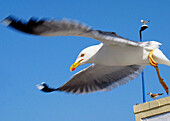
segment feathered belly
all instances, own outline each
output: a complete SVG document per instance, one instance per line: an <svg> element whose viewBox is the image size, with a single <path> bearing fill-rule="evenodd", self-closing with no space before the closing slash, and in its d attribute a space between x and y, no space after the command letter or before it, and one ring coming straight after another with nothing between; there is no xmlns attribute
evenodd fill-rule
<svg viewBox="0 0 170 121"><path fill-rule="evenodd" d="M144 48L131 46L108 46L110 47L106 46L108 47L102 47L96 54L93 59L94 61L94 63L106 65L113 66L134 65L134 64L139 65L147 65L149 64L148 57L149 52L147 52Z"/></svg>

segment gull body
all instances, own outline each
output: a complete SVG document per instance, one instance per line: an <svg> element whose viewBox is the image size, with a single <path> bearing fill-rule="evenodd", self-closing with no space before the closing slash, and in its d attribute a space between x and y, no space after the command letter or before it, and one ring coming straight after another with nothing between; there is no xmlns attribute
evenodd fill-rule
<svg viewBox="0 0 170 121"><path fill-rule="evenodd" d="M150 49L143 47L128 46L110 45L106 45L102 43L101 44L88 47L89 48L86 48L81 52L80 53L77 60L75 61L77 62L82 59L80 56L81 54L85 54L86 58L86 60L83 56L84 59L80 65L88 63L92 63L105 65L110 66L118 66L135 65L133 64L140 65L150 65L149 61L148 56L150 52ZM153 56L154 60L160 64L164 64L170 66L170 62L162 52L162 51L157 48L154 49ZM159 43L154 41L150 41L153 43L157 44L157 45L161 43ZM124 51L119 51L122 50Z"/></svg>
<svg viewBox="0 0 170 121"><path fill-rule="evenodd" d="M151 96L150 97L155 99L155 101L157 97L163 94L164 93L154 93L154 94L150 92L147 94Z"/></svg>
<svg viewBox="0 0 170 121"><path fill-rule="evenodd" d="M145 24L151 21L147 21L141 20L142 23Z"/></svg>

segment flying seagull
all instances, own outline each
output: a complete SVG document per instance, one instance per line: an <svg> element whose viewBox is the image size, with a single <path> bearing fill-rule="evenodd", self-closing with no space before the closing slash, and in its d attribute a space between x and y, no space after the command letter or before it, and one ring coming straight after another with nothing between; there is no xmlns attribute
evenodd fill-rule
<svg viewBox="0 0 170 121"><path fill-rule="evenodd" d="M153 94L150 92L147 94L151 96L150 97L155 99L155 101L157 97L163 94L164 93L157 93Z"/></svg>
<svg viewBox="0 0 170 121"><path fill-rule="evenodd" d="M159 48L160 43L155 41L139 42L129 40L120 36L114 32L108 32L99 30L95 30L83 24L74 21L64 20L66 19L60 20L50 20L42 19L38 20L32 17L27 23L21 20L11 16L10 16L1 21L8 26L16 29L23 32L36 35L45 36L72 36L89 37L100 41L101 43L98 45L94 45L86 48L81 51L77 58L75 62L70 68L71 71L75 70L78 66L83 64L92 63L90 66L82 70L74 75L70 80L60 87L54 90L75 93L88 93L98 91L107 91L124 84L137 77L143 70L146 65L150 65L154 66L157 71L158 77L160 82L168 94L169 90L166 84L160 76L157 64L164 64L170 66L170 62L162 52Z"/></svg>

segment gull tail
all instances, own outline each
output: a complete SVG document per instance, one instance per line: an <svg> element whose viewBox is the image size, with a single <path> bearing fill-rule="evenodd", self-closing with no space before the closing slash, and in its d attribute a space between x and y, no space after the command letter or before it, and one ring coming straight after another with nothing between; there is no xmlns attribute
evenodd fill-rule
<svg viewBox="0 0 170 121"><path fill-rule="evenodd" d="M158 49L160 45L163 45L161 43L154 41L148 41L146 42L142 42L141 45L142 46L147 50L151 50Z"/></svg>
<svg viewBox="0 0 170 121"><path fill-rule="evenodd" d="M153 58L158 64L162 64L170 66L170 61L163 53L160 49L155 49L153 52Z"/></svg>
<svg viewBox="0 0 170 121"><path fill-rule="evenodd" d="M163 95L163 93L158 93L158 95Z"/></svg>

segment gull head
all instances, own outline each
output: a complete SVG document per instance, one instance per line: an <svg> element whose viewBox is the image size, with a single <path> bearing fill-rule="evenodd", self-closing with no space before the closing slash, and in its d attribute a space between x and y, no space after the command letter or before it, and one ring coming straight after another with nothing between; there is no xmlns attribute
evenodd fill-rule
<svg viewBox="0 0 170 121"><path fill-rule="evenodd" d="M96 54L103 44L101 42L101 44L88 47L82 50L79 54L75 62L71 65L70 70L70 71L74 71L79 65L81 65L89 63L93 63L93 58L95 54Z"/></svg>
<svg viewBox="0 0 170 121"><path fill-rule="evenodd" d="M146 95L151 95L153 93L150 92Z"/></svg>
<svg viewBox="0 0 170 121"><path fill-rule="evenodd" d="M145 20L141 20L142 24L144 21Z"/></svg>

